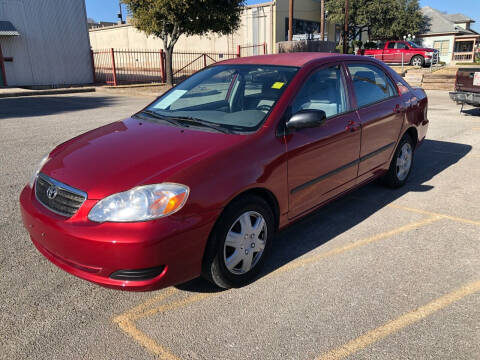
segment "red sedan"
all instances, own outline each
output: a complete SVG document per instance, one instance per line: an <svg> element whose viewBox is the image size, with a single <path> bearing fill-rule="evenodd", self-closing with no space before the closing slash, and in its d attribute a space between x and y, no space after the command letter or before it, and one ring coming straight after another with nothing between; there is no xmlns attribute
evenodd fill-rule
<svg viewBox="0 0 480 360"><path fill-rule="evenodd" d="M427 98L423 90L411 87L391 69L378 61L363 57L313 53L295 53L226 60L195 74L128 119L95 129L59 145L43 159L30 183L22 191L20 198L23 221L35 245L44 256L69 273L104 286L132 290L152 290L183 282L201 275L223 288L242 286L252 280L259 272L272 246L274 233L323 205L355 188L380 177L391 187L399 187L407 181L411 170L414 153L425 137L427 129Z"/></svg>

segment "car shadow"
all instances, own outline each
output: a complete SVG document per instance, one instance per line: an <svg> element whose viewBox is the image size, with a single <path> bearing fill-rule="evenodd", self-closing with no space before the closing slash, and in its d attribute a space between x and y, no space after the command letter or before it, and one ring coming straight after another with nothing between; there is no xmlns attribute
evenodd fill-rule
<svg viewBox="0 0 480 360"><path fill-rule="evenodd" d="M330 241L332 239L347 231L397 199L410 192L424 192L432 190L433 186L427 185L428 181L459 161L471 151L472 147L468 145L434 140L425 140L423 144L415 154L414 168L408 181L402 188L392 190L383 186L377 182L373 182L337 200L330 203L279 232L273 240L274 246L260 275L261 278ZM222 291L205 280L199 278L177 286L178 289L193 292L213 292ZM358 198L370 200L368 201L353 201Z"/></svg>
<svg viewBox="0 0 480 360"><path fill-rule="evenodd" d="M467 116L480 116L480 108L475 107L470 109L465 109L461 110L461 114Z"/></svg>
<svg viewBox="0 0 480 360"><path fill-rule="evenodd" d="M76 111L92 109L108 106L112 106L121 100L113 97L99 96L40 96L36 97L22 97L0 98L0 120L9 118L38 117Z"/></svg>

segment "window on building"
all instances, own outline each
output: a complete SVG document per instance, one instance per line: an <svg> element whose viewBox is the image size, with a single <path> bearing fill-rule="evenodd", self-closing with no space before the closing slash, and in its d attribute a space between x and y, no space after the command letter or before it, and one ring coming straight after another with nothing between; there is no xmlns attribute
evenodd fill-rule
<svg viewBox="0 0 480 360"><path fill-rule="evenodd" d="M361 107L381 101L394 96L398 95L394 85L384 72L376 66L365 64L349 64L348 67L353 81L358 107Z"/></svg>
<svg viewBox="0 0 480 360"><path fill-rule="evenodd" d="M439 55L442 56L448 56L450 40L438 40L433 42L433 48L439 51Z"/></svg>
<svg viewBox="0 0 480 360"><path fill-rule="evenodd" d="M310 76L296 96L292 104L292 115L301 110L323 110L326 114L327 118L343 113L347 111L347 103L342 72L340 65L327 68L321 69Z"/></svg>

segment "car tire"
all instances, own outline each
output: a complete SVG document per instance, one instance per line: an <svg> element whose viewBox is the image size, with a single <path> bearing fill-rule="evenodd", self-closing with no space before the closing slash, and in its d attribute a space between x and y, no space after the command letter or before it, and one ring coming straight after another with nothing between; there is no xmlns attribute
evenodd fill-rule
<svg viewBox="0 0 480 360"><path fill-rule="evenodd" d="M398 188L404 185L408 179L412 169L414 156L414 142L409 134L405 134L400 141L395 152L390 164L389 170L382 179L382 182L390 188Z"/></svg>
<svg viewBox="0 0 480 360"><path fill-rule="evenodd" d="M219 287L226 289L234 287L241 287L251 282L259 273L271 246L272 240L275 231L273 211L265 200L257 196L244 196L234 201L226 208L214 227L206 248L202 269L202 276Z"/></svg>
<svg viewBox="0 0 480 360"><path fill-rule="evenodd" d="M411 64L412 66L416 66L423 67L425 64L425 59L423 57L419 55L415 55L411 60Z"/></svg>

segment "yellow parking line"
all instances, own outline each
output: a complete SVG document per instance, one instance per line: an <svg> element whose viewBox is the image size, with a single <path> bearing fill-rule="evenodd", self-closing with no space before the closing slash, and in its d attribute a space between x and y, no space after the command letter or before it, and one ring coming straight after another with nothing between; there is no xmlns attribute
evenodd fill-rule
<svg viewBox="0 0 480 360"><path fill-rule="evenodd" d="M187 305L193 303L200 301L211 296L220 294L223 292L219 292L215 293L199 293L177 301L170 303L164 304L139 314L136 314L131 317L132 320L136 320L153 315L160 312L165 312L173 310Z"/></svg>
<svg viewBox="0 0 480 360"><path fill-rule="evenodd" d="M388 207L390 207L417 213L426 215L439 217L459 222L469 224L476 225L480 225L480 221L478 221L467 219L457 217L444 214L436 213L419 209L412 208L394 204L389 204Z"/></svg>
<svg viewBox="0 0 480 360"><path fill-rule="evenodd" d="M390 237L394 235L416 229L439 220L442 218L436 215L420 221L411 223L389 231L385 232L360 240L353 242L341 247L333 248L332 250L299 260L285 265L268 275L269 276L275 275L283 272L292 270L334 255L340 254L358 247L369 244L376 241Z"/></svg>
<svg viewBox="0 0 480 360"><path fill-rule="evenodd" d="M122 316L128 316L129 319L131 319L135 316L142 313L149 307L179 292L179 290L174 287L170 287L168 288L161 292L163 293L148 299L144 302L122 314Z"/></svg>
<svg viewBox="0 0 480 360"><path fill-rule="evenodd" d="M135 326L134 322L128 319L128 317L123 316L119 316L114 320L117 324L124 332L130 336L141 345L151 352L156 355L161 359L168 360L178 360L180 359L160 345L154 340L146 335L140 330Z"/></svg>
<svg viewBox="0 0 480 360"><path fill-rule="evenodd" d="M135 321L155 314L161 312L171 311L221 293L200 293L169 303L163 304L147 310L148 307L161 301L171 296L178 291L174 288L169 288L157 296L114 318L114 322L127 334L153 354L157 355L160 359L171 360L178 358L140 330L135 325ZM301 267L338 254L387 238L400 233L410 231L432 223L441 219L439 216L433 216L423 220L411 223L392 230L375 235L331 250L323 253L295 261L286 265L267 275L266 277L272 276Z"/></svg>
<svg viewBox="0 0 480 360"><path fill-rule="evenodd" d="M425 305L411 312L405 314L377 328L372 330L361 336L347 343L336 349L330 351L318 358L318 360L332 360L341 359L351 355L380 340L404 328L425 318L459 300L467 296L480 291L480 281L475 281L464 286Z"/></svg>
<svg viewBox="0 0 480 360"><path fill-rule="evenodd" d="M435 217L439 217L463 223L474 225L480 225L480 221L472 220L453 216L445 214L432 212L425 210L413 208L395 204L394 203L390 203L384 206L389 207L407 211L416 213ZM374 203L378 205L378 202L373 200L363 198L358 196L354 196L350 195L350 198L366 202Z"/></svg>

